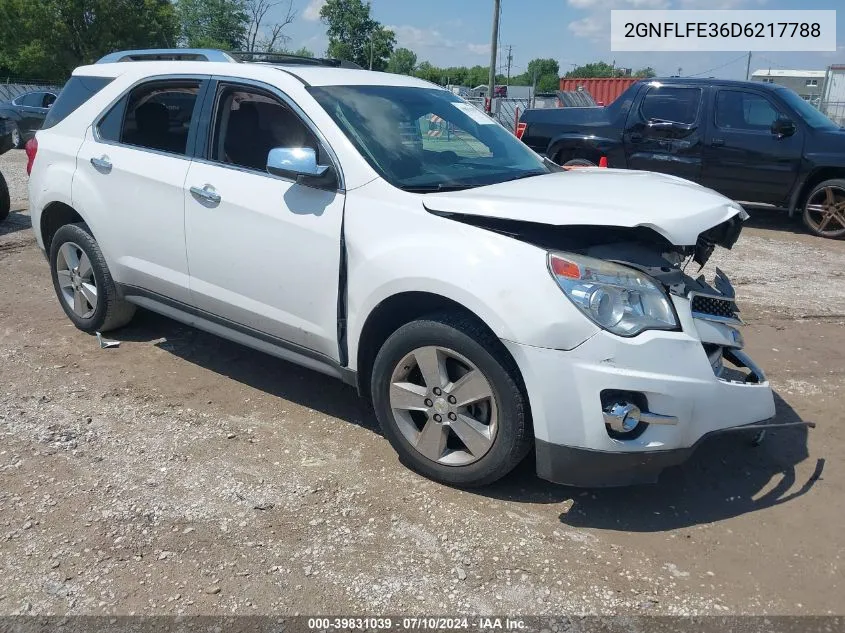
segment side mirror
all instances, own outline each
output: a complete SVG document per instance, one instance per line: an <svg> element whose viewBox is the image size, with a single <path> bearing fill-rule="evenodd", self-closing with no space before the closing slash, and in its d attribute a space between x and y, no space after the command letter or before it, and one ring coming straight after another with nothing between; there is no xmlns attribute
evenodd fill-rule
<svg viewBox="0 0 845 633"><path fill-rule="evenodd" d="M308 147L290 148L277 147L270 150L267 160L266 169L270 174L286 178L297 179L301 177L310 178L318 178L326 174L330 168L325 165L319 165L317 161L317 155L314 149Z"/></svg>
<svg viewBox="0 0 845 633"><path fill-rule="evenodd" d="M783 117L777 119L772 123L771 130L772 134L780 138L788 137L794 135L796 131L796 124L790 119Z"/></svg>

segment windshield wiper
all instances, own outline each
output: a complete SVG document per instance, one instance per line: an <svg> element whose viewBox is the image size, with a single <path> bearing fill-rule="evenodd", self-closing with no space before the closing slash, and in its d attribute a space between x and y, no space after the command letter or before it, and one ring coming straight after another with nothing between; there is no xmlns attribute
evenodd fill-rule
<svg viewBox="0 0 845 633"><path fill-rule="evenodd" d="M466 190L472 188L480 186L478 185L471 185L467 184L459 185L447 185L440 183L441 184L433 185L407 186L401 188L405 191L413 193L425 193L446 192Z"/></svg>

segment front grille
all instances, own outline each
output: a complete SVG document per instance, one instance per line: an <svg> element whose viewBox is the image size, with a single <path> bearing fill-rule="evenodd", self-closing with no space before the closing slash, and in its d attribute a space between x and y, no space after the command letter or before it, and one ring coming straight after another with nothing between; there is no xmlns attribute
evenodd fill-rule
<svg viewBox="0 0 845 633"><path fill-rule="evenodd" d="M738 309L735 302L731 299L697 295L692 298L691 307L691 312L733 319L737 318Z"/></svg>

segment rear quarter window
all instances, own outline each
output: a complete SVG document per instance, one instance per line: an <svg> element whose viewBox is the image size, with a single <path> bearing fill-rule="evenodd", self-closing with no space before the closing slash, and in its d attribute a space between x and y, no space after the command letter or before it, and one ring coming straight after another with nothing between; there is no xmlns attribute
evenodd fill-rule
<svg viewBox="0 0 845 633"><path fill-rule="evenodd" d="M50 109L41 128L46 129L54 126L63 120L101 90L113 80L112 78L85 76L73 76L67 82Z"/></svg>

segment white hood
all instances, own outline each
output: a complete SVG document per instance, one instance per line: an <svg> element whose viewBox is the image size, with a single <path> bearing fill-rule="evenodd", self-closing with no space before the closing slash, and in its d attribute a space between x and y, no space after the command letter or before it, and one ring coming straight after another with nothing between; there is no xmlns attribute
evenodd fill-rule
<svg viewBox="0 0 845 633"><path fill-rule="evenodd" d="M653 229L677 246L695 246L699 234L738 214L744 219L748 217L740 205L709 189L677 177L649 172L592 168L582 168L455 192L429 194L424 197L424 205L429 211L524 221L552 225L598 225L622 227L645 227Z"/></svg>

